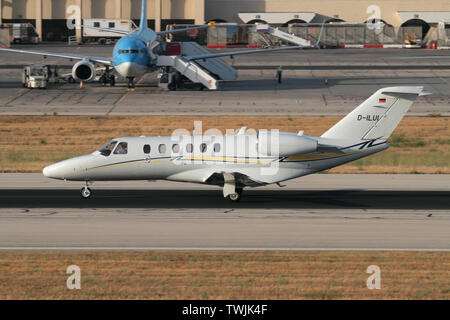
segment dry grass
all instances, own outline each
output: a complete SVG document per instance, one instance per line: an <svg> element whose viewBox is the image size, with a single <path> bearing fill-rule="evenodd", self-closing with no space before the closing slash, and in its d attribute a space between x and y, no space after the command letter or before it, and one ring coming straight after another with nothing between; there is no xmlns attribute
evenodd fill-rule
<svg viewBox="0 0 450 320"><path fill-rule="evenodd" d="M203 120L203 131L214 127L225 133L227 129L236 129L242 126L255 129L276 129L295 132L301 130L310 135L320 135L337 122L340 117L275 117L271 116L255 117L224 116L220 117L192 116L149 116L139 117L65 116L0 116L0 172L39 172L44 166L56 161L94 151L111 138L124 136L157 135L170 135L176 128L184 128L192 131L194 120ZM450 133L448 117L413 117L403 119L392 138L393 145L390 149L379 154L332 169L332 173L450 173Z"/></svg>
<svg viewBox="0 0 450 320"><path fill-rule="evenodd" d="M450 299L450 253L440 252L166 252L54 252L3 252L0 256L0 299ZM81 290L67 290L66 285L66 268L74 263L81 268ZM381 268L381 290L367 290L366 281L369 276L366 272L367 267L374 264Z"/></svg>

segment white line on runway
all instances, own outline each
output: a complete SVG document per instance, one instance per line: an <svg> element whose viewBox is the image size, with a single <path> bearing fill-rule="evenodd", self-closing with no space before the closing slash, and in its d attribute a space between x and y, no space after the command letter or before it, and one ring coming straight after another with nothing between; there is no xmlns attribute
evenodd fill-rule
<svg viewBox="0 0 450 320"><path fill-rule="evenodd" d="M420 248L256 248L244 248L222 247L215 248L191 247L0 247L0 251L77 251L90 251L88 250L97 251L380 251L403 252L450 252L450 249Z"/></svg>

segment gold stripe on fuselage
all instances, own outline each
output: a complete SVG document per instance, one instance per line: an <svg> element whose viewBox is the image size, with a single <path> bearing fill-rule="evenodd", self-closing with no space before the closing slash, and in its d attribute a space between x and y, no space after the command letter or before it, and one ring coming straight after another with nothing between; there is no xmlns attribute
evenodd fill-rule
<svg viewBox="0 0 450 320"><path fill-rule="evenodd" d="M134 162L114 164L98 167L90 168L86 170L89 171L100 169L119 167L141 164L141 163L148 162L149 164L162 163L166 163L173 162L173 160L202 160L225 161L239 163L267 164L271 162L277 158L271 159L265 162L260 160L248 159L242 159L230 157L208 157L188 156L190 157L178 158L173 158L165 160L154 160L150 159L150 161L144 160L137 160ZM286 161L312 160L332 158L340 157L352 154L363 151L363 150L354 151L345 153L326 154L304 155L300 155L287 158Z"/></svg>

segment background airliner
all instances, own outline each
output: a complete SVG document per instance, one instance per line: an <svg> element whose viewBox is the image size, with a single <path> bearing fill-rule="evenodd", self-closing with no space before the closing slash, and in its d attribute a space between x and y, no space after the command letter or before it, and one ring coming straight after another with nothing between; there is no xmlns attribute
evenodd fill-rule
<svg viewBox="0 0 450 320"><path fill-rule="evenodd" d="M147 27L147 0L142 0L142 9L139 29L136 30L129 34L121 30L109 29L87 26L82 27L109 31L124 35L117 43L114 48L112 58L79 55L68 53L56 53L28 50L4 48L0 48L0 51L12 52L64 58L80 61L75 64L72 70L72 76L75 80L88 82L94 80L96 73L96 67L101 66L106 67L103 75L107 82L114 83L111 79L111 69L115 69L121 76L128 79L128 87L134 87L134 79L148 72L153 72L164 65L157 64L158 48L162 41L159 36L170 33L187 31L192 29L207 28L208 26L185 28L159 32L155 32ZM187 61L203 60L212 58L273 51L306 48L309 46L290 46L280 48L253 50L248 50L232 52L216 53L185 57Z"/></svg>
<svg viewBox="0 0 450 320"><path fill-rule="evenodd" d="M87 182L81 192L83 197L89 198L93 191L88 187L93 181L112 180L166 180L223 186L223 196L235 202L240 199L244 187L254 187L277 183L327 169L370 155L388 148L387 140L418 96L423 95L423 87L387 87L379 90L327 131L320 137L306 136L302 131L295 133L260 130L257 134L246 134L244 127L235 135L215 135L151 137L124 137L111 140L97 151L90 154L62 161L44 168L42 173L49 178Z"/></svg>

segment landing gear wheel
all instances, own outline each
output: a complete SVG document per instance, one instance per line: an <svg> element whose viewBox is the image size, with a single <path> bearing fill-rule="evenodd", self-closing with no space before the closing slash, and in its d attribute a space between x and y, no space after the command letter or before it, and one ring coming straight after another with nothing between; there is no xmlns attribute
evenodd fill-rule
<svg viewBox="0 0 450 320"><path fill-rule="evenodd" d="M168 89L171 91L175 91L177 87L175 83L173 82L172 82L168 85Z"/></svg>
<svg viewBox="0 0 450 320"><path fill-rule="evenodd" d="M128 88L130 89L135 88L134 79L135 78L128 78Z"/></svg>
<svg viewBox="0 0 450 320"><path fill-rule="evenodd" d="M113 86L111 87L115 86L115 76L113 75L111 75L109 79L110 86Z"/></svg>
<svg viewBox="0 0 450 320"><path fill-rule="evenodd" d="M99 80L100 84L103 86L105 86L107 82L107 79L105 75L102 75Z"/></svg>
<svg viewBox="0 0 450 320"><path fill-rule="evenodd" d="M229 194L227 197L227 199L233 202L239 202L241 198L240 194L236 192L236 193Z"/></svg>
<svg viewBox="0 0 450 320"><path fill-rule="evenodd" d="M86 186L81 189L81 193L82 197L86 199L90 198L92 194L92 190L88 187Z"/></svg>

